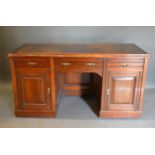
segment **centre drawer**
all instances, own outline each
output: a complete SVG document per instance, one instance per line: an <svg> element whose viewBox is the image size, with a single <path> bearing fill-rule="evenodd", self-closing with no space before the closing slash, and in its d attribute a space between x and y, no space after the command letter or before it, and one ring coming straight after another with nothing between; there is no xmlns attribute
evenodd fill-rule
<svg viewBox="0 0 155 155"><path fill-rule="evenodd" d="M86 58L55 58L55 62L54 60L56 71L61 71L66 72L70 71L71 72L97 72L102 73L102 59Z"/></svg>

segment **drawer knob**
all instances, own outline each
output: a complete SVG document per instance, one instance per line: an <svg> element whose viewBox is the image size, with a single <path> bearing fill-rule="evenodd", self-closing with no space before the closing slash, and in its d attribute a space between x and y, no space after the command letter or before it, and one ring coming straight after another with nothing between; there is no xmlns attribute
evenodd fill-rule
<svg viewBox="0 0 155 155"><path fill-rule="evenodd" d="M31 65L37 65L37 63L35 62L29 62L26 64Z"/></svg>
<svg viewBox="0 0 155 155"><path fill-rule="evenodd" d="M123 64L123 67L128 67L128 65L127 64Z"/></svg>
<svg viewBox="0 0 155 155"><path fill-rule="evenodd" d="M64 63L61 63L62 66L70 66L72 64L70 63L66 63L68 62Z"/></svg>
<svg viewBox="0 0 155 155"><path fill-rule="evenodd" d="M97 64L95 63L86 63L87 66L95 66Z"/></svg>

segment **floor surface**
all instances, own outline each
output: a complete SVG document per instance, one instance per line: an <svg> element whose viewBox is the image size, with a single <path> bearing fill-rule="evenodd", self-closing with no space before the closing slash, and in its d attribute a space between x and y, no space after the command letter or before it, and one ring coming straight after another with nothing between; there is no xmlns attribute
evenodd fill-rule
<svg viewBox="0 0 155 155"><path fill-rule="evenodd" d="M146 89L145 92L143 107L143 115L141 118L135 119L102 119L98 118L97 114L98 112L98 108L96 99L93 97L90 98L86 97L85 98L79 97L74 97L62 96L58 105L58 109L57 116L56 118L23 118L15 117L14 112L14 104L13 99L12 88L10 83L0 83L0 127L17 128L17 127L24 128L36 128L36 127L40 128L44 127L49 128L57 128L55 127L62 128L75 128L73 127L82 128L86 128L90 127L95 128L103 128L101 127L108 128L137 128L142 127L144 128L155 127L155 89Z"/></svg>

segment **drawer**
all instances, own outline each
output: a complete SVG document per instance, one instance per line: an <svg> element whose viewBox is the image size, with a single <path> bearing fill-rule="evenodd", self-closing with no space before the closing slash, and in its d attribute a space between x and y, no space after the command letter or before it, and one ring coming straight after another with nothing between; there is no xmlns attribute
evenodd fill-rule
<svg viewBox="0 0 155 155"><path fill-rule="evenodd" d="M120 62L118 63L108 63L108 67L143 67L143 63L138 63L124 62Z"/></svg>
<svg viewBox="0 0 155 155"><path fill-rule="evenodd" d="M144 59L109 59L107 65L109 67L143 67L144 63Z"/></svg>
<svg viewBox="0 0 155 155"><path fill-rule="evenodd" d="M32 57L17 57L19 58L14 58L14 64L16 68L49 68L50 66L50 59L48 58Z"/></svg>
<svg viewBox="0 0 155 155"><path fill-rule="evenodd" d="M56 71L61 71L65 72L69 71L74 72L97 72L101 73L102 71L102 59L85 58L56 58L54 62L55 62L55 65Z"/></svg>

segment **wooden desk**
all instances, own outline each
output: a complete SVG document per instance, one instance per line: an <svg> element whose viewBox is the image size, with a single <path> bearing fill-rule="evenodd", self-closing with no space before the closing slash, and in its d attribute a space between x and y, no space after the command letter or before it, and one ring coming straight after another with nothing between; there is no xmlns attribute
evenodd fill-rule
<svg viewBox="0 0 155 155"><path fill-rule="evenodd" d="M16 116L47 116L55 117L56 115L58 99L62 92L67 95L89 95L96 94L100 103L100 107L99 116L105 118L134 118L142 116L142 103L144 92L144 83L145 83L149 54L135 45L136 44L99 44L77 45L49 44L28 44L21 47L8 55L10 62L11 71L15 102L15 112Z"/></svg>

